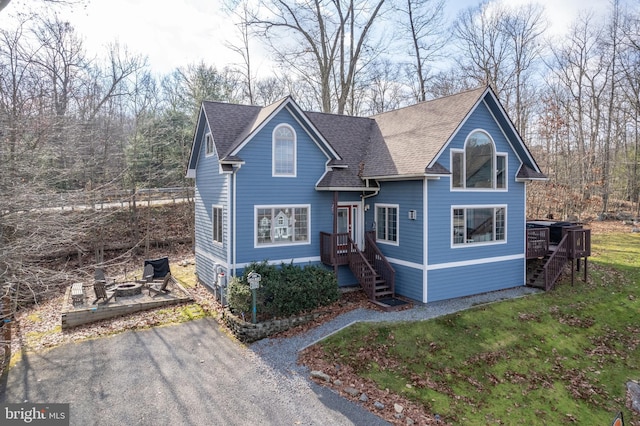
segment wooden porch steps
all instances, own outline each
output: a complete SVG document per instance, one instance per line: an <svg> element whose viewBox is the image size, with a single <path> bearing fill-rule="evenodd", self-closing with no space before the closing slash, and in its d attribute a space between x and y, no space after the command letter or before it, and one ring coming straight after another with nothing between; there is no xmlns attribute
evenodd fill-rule
<svg viewBox="0 0 640 426"><path fill-rule="evenodd" d="M550 254L548 254L542 258L538 259L535 263L535 265L532 269L527 271L527 285L533 287L545 289L544 270L544 266L547 262L550 257Z"/></svg>
<svg viewBox="0 0 640 426"><path fill-rule="evenodd" d="M374 296L375 300L394 296L394 292L391 289L387 284L385 280L379 276L377 276L375 282L374 292Z"/></svg>

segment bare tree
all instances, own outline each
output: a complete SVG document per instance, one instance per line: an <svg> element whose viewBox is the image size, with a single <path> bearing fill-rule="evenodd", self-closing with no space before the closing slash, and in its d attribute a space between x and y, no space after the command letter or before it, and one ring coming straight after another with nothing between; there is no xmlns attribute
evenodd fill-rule
<svg viewBox="0 0 640 426"><path fill-rule="evenodd" d="M42 0L43 3L58 5L71 5L80 4L84 3L84 0ZM0 0L0 12L12 1L10 0Z"/></svg>
<svg viewBox="0 0 640 426"><path fill-rule="evenodd" d="M461 13L454 24L453 31L461 52L457 62L464 73L482 85L491 85L504 104L521 135L526 133L532 101L526 99L534 99L535 93L532 75L536 64L541 59L542 47L541 39L547 27L544 17L544 10L541 6L532 4L516 7L510 7L503 3L485 2L478 6L467 9Z"/></svg>
<svg viewBox="0 0 640 426"><path fill-rule="evenodd" d="M263 31L266 40L285 70L295 73L306 80L311 87L317 87L319 92L319 102L324 112L344 113L359 70L364 66L362 62L366 50L366 55L373 58L382 46L381 42L374 43L370 42L375 24L382 12L386 0L357 0L324 2L317 0L305 3L287 0L274 0L269 2L265 1L260 15L254 16L250 23Z"/></svg>
<svg viewBox="0 0 640 426"><path fill-rule="evenodd" d="M427 97L427 81L433 69L433 62L440 58L440 53L449 39L445 34L444 21L444 0L405 0L397 6L401 18L399 22L401 32L400 37L410 42L410 55L413 59L408 68L409 81L415 81L417 85L415 96L416 101L425 101Z"/></svg>
<svg viewBox="0 0 640 426"><path fill-rule="evenodd" d="M254 95L255 77L252 67L250 46L251 34L249 22L251 16L254 14L250 8L248 0L242 0L239 2L231 2L225 6L236 20L235 25L238 31L239 39L238 43L227 42L226 45L229 49L238 54L242 60L242 64L239 69L245 89L243 94L250 105L255 103Z"/></svg>
<svg viewBox="0 0 640 426"><path fill-rule="evenodd" d="M361 112L372 115L399 108L409 102L412 97L407 87L401 83L402 79L401 76L402 68L401 64L394 63L387 59L378 61L375 66L371 67L368 74L368 80L366 80L364 85L366 89L365 96L367 108Z"/></svg>
<svg viewBox="0 0 640 426"><path fill-rule="evenodd" d="M508 65L509 45L507 36L502 29L502 21L506 13L501 3L490 3L485 1L479 5L462 11L453 25L453 32L458 41L461 52L457 59L457 65L466 75L477 81L478 85L491 85L499 96L507 89L510 70Z"/></svg>
<svg viewBox="0 0 640 426"><path fill-rule="evenodd" d="M513 114L512 118L517 129L522 136L526 134L528 113L535 99L530 80L533 69L541 57L543 43L541 43L541 39L548 26L544 17L544 8L538 4L525 4L527 5L511 9L504 17L501 28L508 40L511 75L508 80L512 83L515 98L511 110Z"/></svg>

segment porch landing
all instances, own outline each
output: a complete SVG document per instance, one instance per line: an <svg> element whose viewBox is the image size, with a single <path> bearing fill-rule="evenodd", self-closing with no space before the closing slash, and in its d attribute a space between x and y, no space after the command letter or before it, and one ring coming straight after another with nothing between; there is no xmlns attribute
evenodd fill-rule
<svg viewBox="0 0 640 426"><path fill-rule="evenodd" d="M92 285L84 285L82 301L74 304L71 293L72 286L67 287L61 313L62 329L66 329L80 325L141 311L193 301L190 295L178 281L172 277L168 287L171 291L167 293L159 294L154 297L148 295L148 290L144 288L141 294L126 296L117 296L106 303L99 301L95 304L91 304L96 298Z"/></svg>

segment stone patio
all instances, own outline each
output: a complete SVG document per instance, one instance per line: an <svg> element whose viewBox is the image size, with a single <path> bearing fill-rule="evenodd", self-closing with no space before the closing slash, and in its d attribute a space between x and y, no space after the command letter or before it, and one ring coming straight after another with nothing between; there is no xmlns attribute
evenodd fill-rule
<svg viewBox="0 0 640 426"><path fill-rule="evenodd" d="M88 323L150 309L194 301L186 290L175 278L171 277L168 288L171 292L150 296L147 288L142 288L141 293L136 294L121 289L137 287L129 285L137 283L116 283L121 286L115 297L105 304L102 299L93 304L96 298L92 284L83 284L83 298L74 303L71 293L72 285L67 288L62 309L62 330ZM159 286L163 282L155 280L153 284Z"/></svg>

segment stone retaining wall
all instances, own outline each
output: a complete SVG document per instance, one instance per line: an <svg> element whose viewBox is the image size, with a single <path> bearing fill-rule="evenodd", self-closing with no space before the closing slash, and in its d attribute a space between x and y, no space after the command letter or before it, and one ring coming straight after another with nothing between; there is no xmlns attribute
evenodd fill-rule
<svg viewBox="0 0 640 426"><path fill-rule="evenodd" d="M305 324L323 315L326 312L319 312L281 319L267 321L254 324L247 322L233 314L227 307L223 313L223 321L240 341L248 343L256 341L299 325Z"/></svg>

